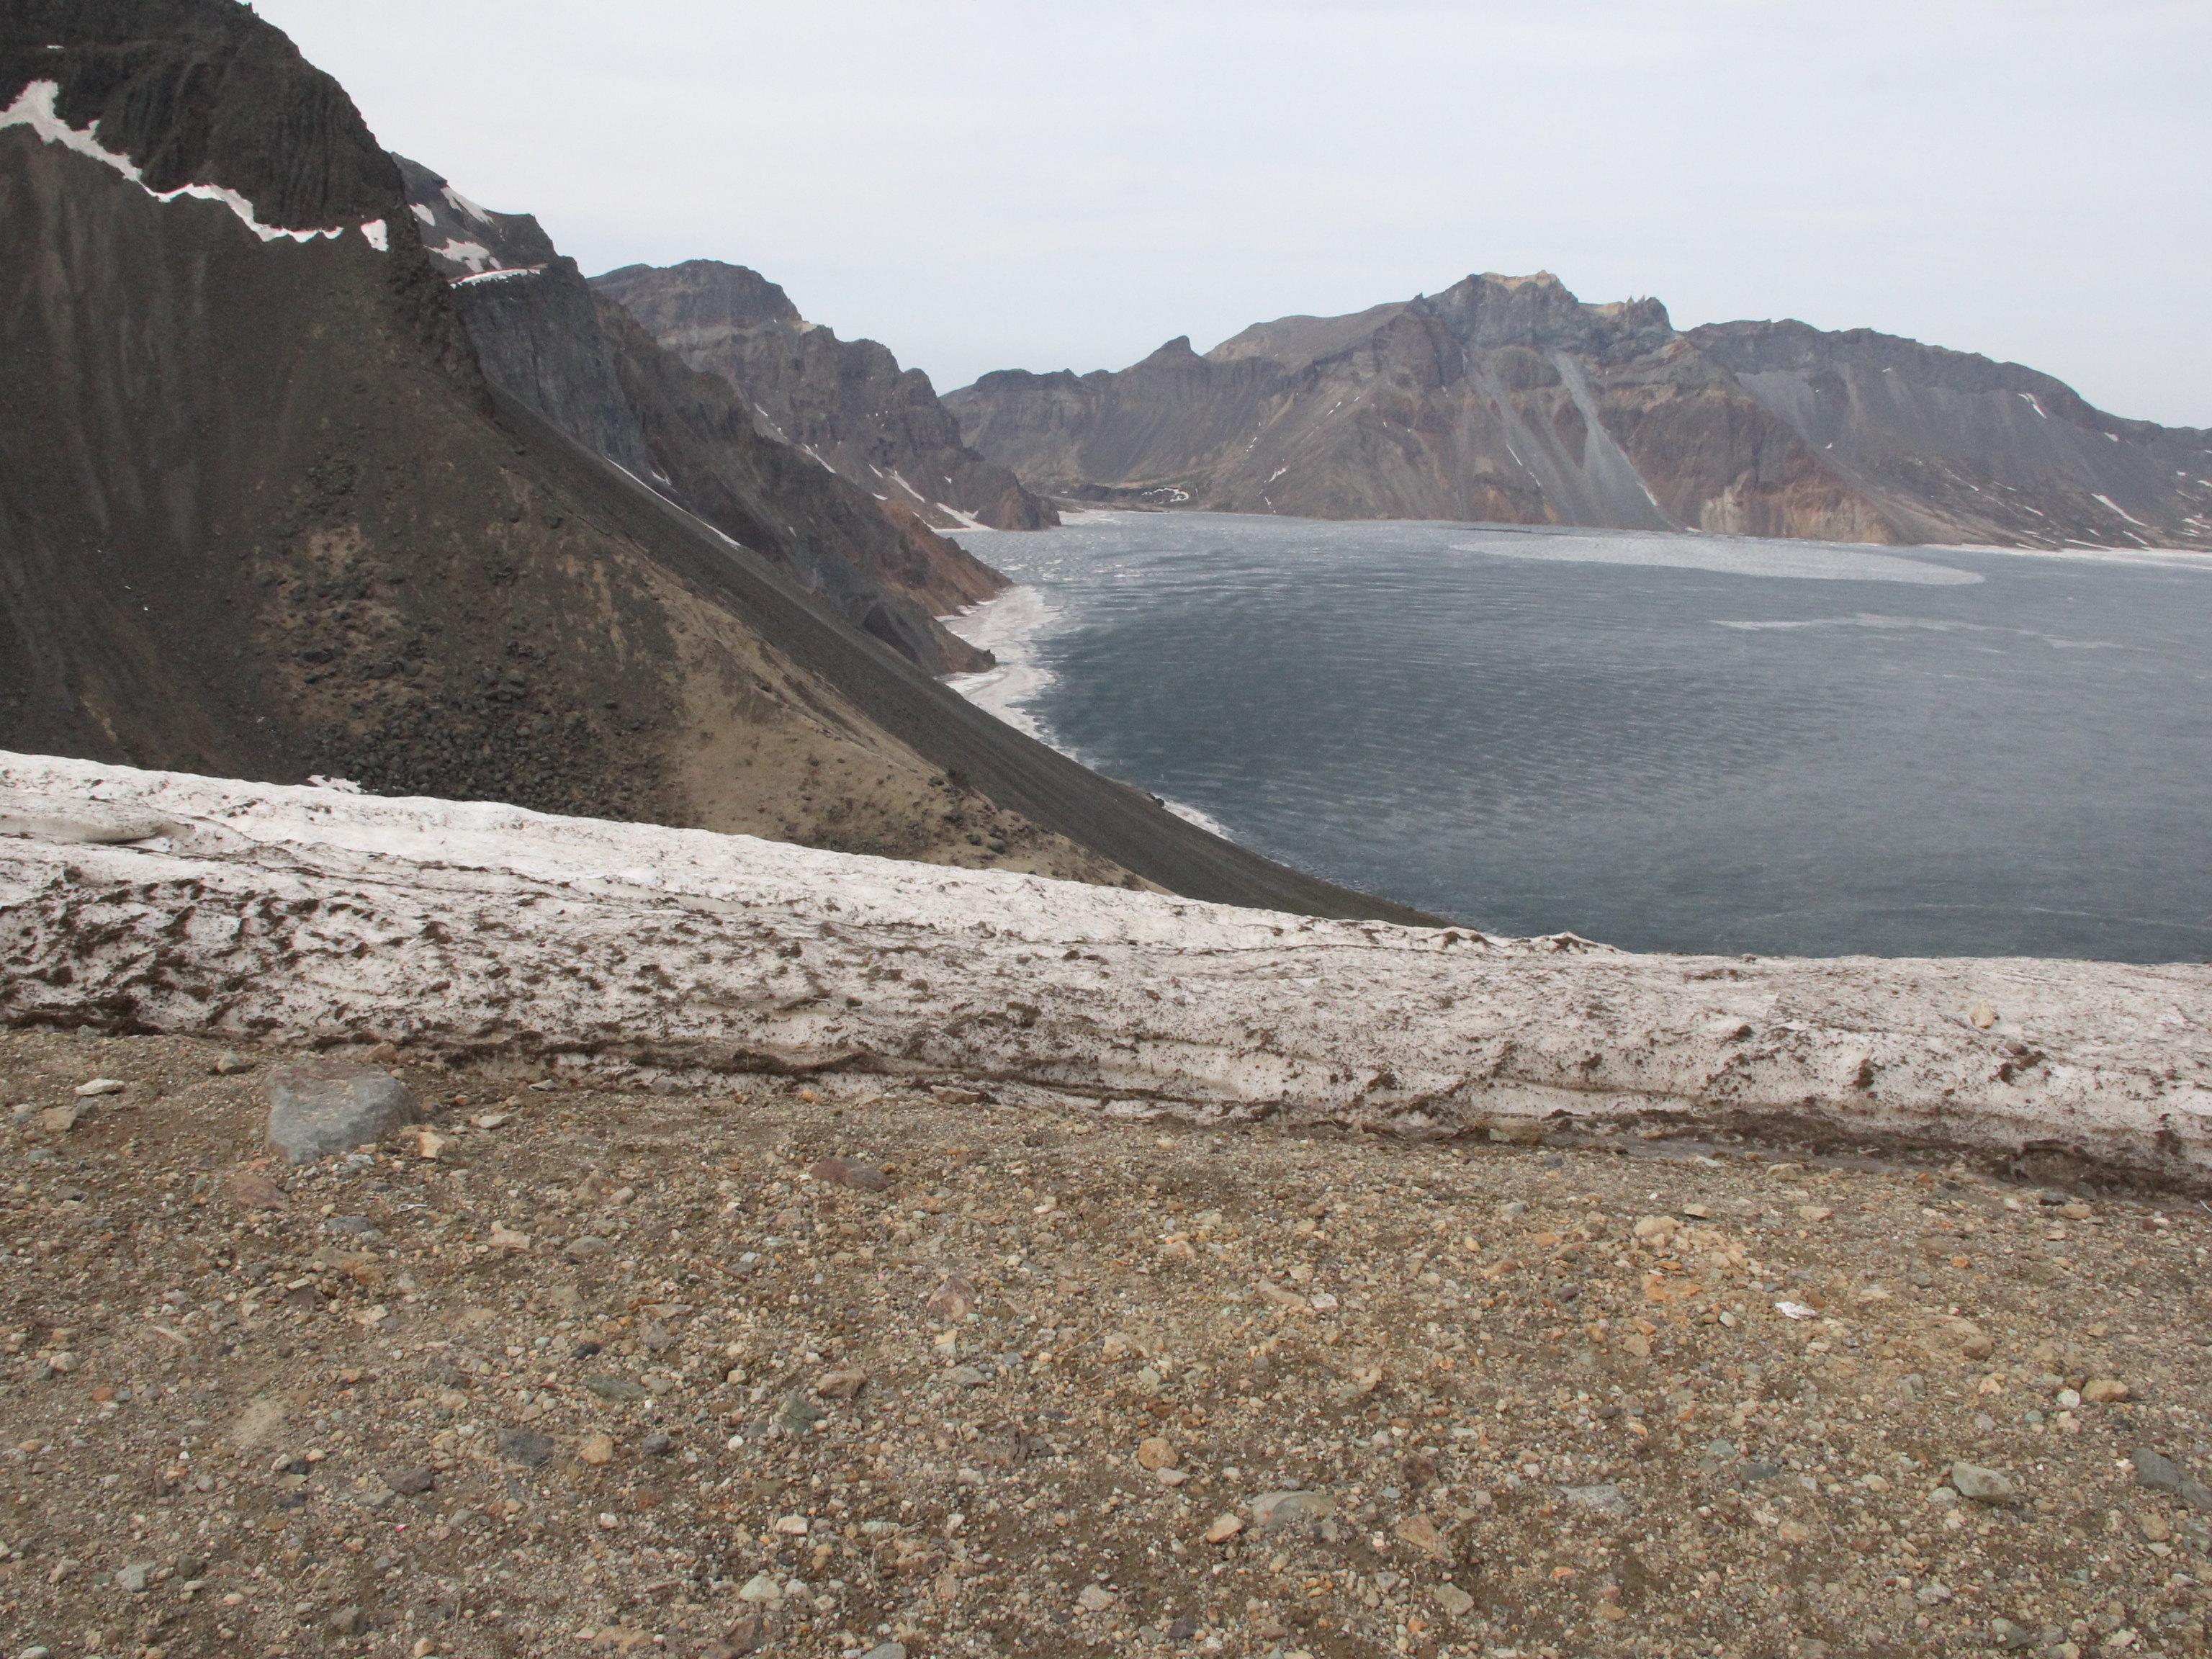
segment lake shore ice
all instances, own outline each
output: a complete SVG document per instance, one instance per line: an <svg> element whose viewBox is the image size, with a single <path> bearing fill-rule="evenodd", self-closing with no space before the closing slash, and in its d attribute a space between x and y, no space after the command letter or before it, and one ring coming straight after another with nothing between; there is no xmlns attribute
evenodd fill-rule
<svg viewBox="0 0 2212 1659"><path fill-rule="evenodd" d="M1571 939L1490 939L1469 931L1326 921L994 872L963 872L696 831L551 817L495 804L397 799L0 754L0 907L7 965L0 1014L10 1022L398 1046L459 1060L564 1065L581 1075L659 1074L701 1085L741 1073L836 1071L969 1079L1005 1098L1209 1121L1314 1121L1419 1137L1473 1133L1517 1139L1561 1128L1773 1131L1856 1145L1915 1145L2002 1159L2047 1155L2089 1160L2142 1179L2197 1188L2212 1164L2212 967L2008 959L1832 960L1634 956Z"/></svg>

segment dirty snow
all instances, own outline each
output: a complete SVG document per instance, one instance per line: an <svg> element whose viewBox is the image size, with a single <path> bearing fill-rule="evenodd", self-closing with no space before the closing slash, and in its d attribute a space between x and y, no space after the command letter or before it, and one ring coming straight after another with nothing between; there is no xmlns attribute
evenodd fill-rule
<svg viewBox="0 0 2212 1659"><path fill-rule="evenodd" d="M2212 1154L2212 969L2026 960L1760 960L1637 956L1572 939L1490 940L1468 931L1326 921L996 872L955 871L696 831L550 817L503 805L369 797L0 753L0 1015L11 1020L404 1044L528 1057L633 1076L639 1066L705 1081L732 1072L808 1068L969 1075L1024 1097L1201 1119L1328 1120L1416 1133L1523 1132L1543 1119L1755 1124L1996 1151L2052 1141L2137 1171L2198 1182Z"/></svg>

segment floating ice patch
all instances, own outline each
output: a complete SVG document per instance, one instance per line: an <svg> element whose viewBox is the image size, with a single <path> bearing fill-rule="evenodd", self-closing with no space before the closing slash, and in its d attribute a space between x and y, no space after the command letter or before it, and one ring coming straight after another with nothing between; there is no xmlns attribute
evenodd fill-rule
<svg viewBox="0 0 2212 1659"><path fill-rule="evenodd" d="M2057 649L2090 650L2123 650L2131 648L2115 641L2069 639L2028 629L2010 629L1943 618L1902 617L1874 613L1860 613L1852 617L1791 620L1715 620L1716 626L1747 632L1783 631L1842 628L1856 628L1882 631L1915 630L1941 633L1966 633L2008 635L2036 641Z"/></svg>
<svg viewBox="0 0 2212 1659"><path fill-rule="evenodd" d="M1754 577L1836 580L1875 580L1918 585L1969 585L1983 581L1979 574L1846 544L1765 540L1747 538L1553 534L1504 532L1483 541L1453 542L1451 550L1516 559L1693 569Z"/></svg>
<svg viewBox="0 0 2212 1659"><path fill-rule="evenodd" d="M111 167L160 202L172 202L182 198L221 202L264 243L284 238L301 243L322 238L337 239L344 234L345 227L313 230L295 230L267 225L259 220L252 202L228 186L194 183L164 191L146 185L141 168L126 155L106 149L95 137L97 124L82 130L71 129L57 113L58 82L36 80L27 84L14 103L0 113L0 131L13 126L27 126L45 143L58 144ZM385 247L382 220L362 225L362 233L381 252Z"/></svg>

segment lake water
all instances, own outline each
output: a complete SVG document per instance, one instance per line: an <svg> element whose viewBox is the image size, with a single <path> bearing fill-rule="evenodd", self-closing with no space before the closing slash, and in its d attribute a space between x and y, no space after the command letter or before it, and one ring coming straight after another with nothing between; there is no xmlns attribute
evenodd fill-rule
<svg viewBox="0 0 2212 1659"><path fill-rule="evenodd" d="M1573 933L1638 950L1833 955L2024 954L2149 961L2212 959L2212 558L2179 554L2051 556L1400 522L1352 524L1211 514L1098 514L1050 532L962 534L961 540L1024 586L955 624L1000 653L1002 669L955 684L1085 763L1154 792L1255 850L1321 876L1501 933Z"/></svg>

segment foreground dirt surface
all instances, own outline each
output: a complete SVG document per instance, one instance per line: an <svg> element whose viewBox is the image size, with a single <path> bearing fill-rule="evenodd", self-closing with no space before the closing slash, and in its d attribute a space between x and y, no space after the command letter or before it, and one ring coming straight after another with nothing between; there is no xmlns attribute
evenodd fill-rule
<svg viewBox="0 0 2212 1659"><path fill-rule="evenodd" d="M19 1030L0 1046L0 1647L13 1656L694 1654L1778 1655L2203 1652L2208 1534L2183 1476L2211 1465L2197 1292L2212 1214L2121 1194L2002 1185L1960 1169L1872 1167L1740 1146L1588 1148L1192 1127L1000 1105L967 1089L856 1079L741 1079L722 1094L614 1091L381 1058L423 1101L430 1130L298 1170L261 1160L269 1072L298 1055L196 1042Z"/></svg>

